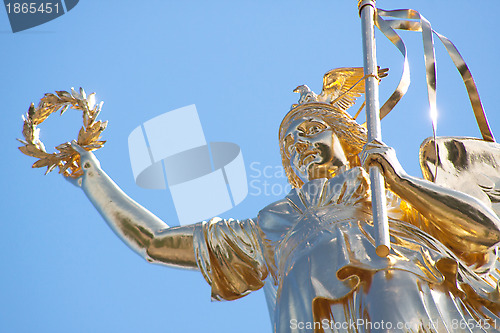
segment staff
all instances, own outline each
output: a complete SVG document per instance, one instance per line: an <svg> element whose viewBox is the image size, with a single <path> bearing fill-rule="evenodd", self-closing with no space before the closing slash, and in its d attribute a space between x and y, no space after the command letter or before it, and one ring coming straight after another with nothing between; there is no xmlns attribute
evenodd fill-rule
<svg viewBox="0 0 500 333"><path fill-rule="evenodd" d="M358 5L359 12L361 19L363 47L363 54L365 81L366 119L368 134L368 142L375 140L381 141L381 135L378 82L378 73L376 55L376 47L374 31L375 0L359 0ZM384 180L378 167L370 167L369 171L371 184L372 198L372 208L375 231L376 253L381 257L386 257L390 251L390 238L386 206L386 202Z"/></svg>

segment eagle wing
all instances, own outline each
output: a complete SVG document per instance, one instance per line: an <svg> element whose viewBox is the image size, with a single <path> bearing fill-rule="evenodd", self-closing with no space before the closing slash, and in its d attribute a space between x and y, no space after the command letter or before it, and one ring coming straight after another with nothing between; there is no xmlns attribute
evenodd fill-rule
<svg viewBox="0 0 500 333"><path fill-rule="evenodd" d="M362 67L346 67L332 70L325 74L323 80L323 90L319 97L323 101L330 103L335 107L344 111L354 105L357 97L361 96L365 91L364 72ZM380 78L387 76L388 68L381 69L378 66L378 74Z"/></svg>
<svg viewBox="0 0 500 333"><path fill-rule="evenodd" d="M494 210L496 214L500 216L500 144L493 142L487 142L479 139L459 137L439 137L436 139L437 145L438 158L436 159L436 150L434 146L434 139L430 138L426 139L422 144L420 148L420 165L424 178L443 186L457 190L475 197L483 202ZM436 161L438 165L436 170Z"/></svg>

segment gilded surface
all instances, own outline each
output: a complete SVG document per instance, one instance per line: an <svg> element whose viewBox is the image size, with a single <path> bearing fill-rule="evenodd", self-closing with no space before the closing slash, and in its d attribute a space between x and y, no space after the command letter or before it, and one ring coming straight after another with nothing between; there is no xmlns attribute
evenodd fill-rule
<svg viewBox="0 0 500 333"><path fill-rule="evenodd" d="M380 30L399 50L405 59L402 76L397 88L380 110L380 117L382 118L389 113L407 91L410 83L410 74L406 48L404 43L400 36L395 32L395 29L421 32L424 46L424 57L426 69L426 75L429 104L433 121L433 128L435 131L437 113L436 102L436 63L434 53L433 39L432 37L434 33L443 44L462 78L467 91L474 115L484 141L495 142L494 136L491 130L472 74L463 58L455 45L446 37L432 29L430 23L419 12L412 9L404 9L388 11L376 8L375 23ZM392 19L384 21L384 17Z"/></svg>
<svg viewBox="0 0 500 333"><path fill-rule="evenodd" d="M366 131L344 112L340 93L356 89L333 80L327 85L338 88L320 97L309 91L301 91L301 102L286 115L280 127L280 146L284 167L293 189L288 196L262 209L256 218L239 221L215 219L193 225L172 228L127 196L104 172L93 154L73 143L72 147L80 154L84 176L70 182L82 188L109 225L125 243L148 261L180 267L199 269L212 288L212 298L219 300L234 300L264 286L275 332L359 332L382 331L420 332L495 331L500 323L497 247L500 237L500 220L492 208L497 201L497 144L448 138L438 142L439 156L424 143L421 154L424 175L432 181L435 163L439 165L436 183L408 175L397 160L394 150L379 142L366 142ZM376 255L370 197L370 184L365 169L371 166L379 167L386 181L391 251L385 259ZM453 181L459 178L477 183L472 192ZM484 169L489 181L465 178ZM470 329L455 329L457 324L466 323Z"/></svg>
<svg viewBox="0 0 500 333"><path fill-rule="evenodd" d="M80 88L80 92L76 92L72 87L71 93L66 91L56 91L56 95L48 92L40 101L36 108L33 103L30 106L27 114L23 116L23 134L24 140L19 140L24 146L19 147L20 151L29 156L40 159L31 166L34 168L47 167L46 174L59 166L59 173L76 178L83 174L79 160L79 155L71 146L69 142L64 143L57 146L58 153L47 153L44 145L39 138L40 129L36 127L46 120L51 114L60 110L61 115L69 108L80 110L83 112L83 125L78 133L77 144L89 151L95 150L100 148L104 145L105 141L100 140L101 133L105 130L108 122L96 121L103 103L96 104L94 92L87 96L83 88Z"/></svg>

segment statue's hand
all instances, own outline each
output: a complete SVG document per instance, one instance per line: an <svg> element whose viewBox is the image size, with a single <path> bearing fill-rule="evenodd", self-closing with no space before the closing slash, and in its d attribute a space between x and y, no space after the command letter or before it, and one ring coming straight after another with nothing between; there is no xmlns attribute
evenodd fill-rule
<svg viewBox="0 0 500 333"><path fill-rule="evenodd" d="M394 149L379 141L373 140L365 145L361 154L361 162L364 168L368 171L371 166L377 166L386 180L390 185L392 181L395 181L406 173L405 172L398 160Z"/></svg>
<svg viewBox="0 0 500 333"><path fill-rule="evenodd" d="M80 156L80 164L83 171L83 175L77 178L73 178L68 176L65 177L66 180L77 187L81 187L85 177L87 177L89 172L96 169L100 169L100 163L93 153L84 149L74 140L71 143L72 148L77 151Z"/></svg>

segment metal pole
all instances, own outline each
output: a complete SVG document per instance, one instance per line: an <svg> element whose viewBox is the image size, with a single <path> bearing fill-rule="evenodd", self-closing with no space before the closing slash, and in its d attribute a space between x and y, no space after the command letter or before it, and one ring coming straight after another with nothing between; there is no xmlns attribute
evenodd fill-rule
<svg viewBox="0 0 500 333"><path fill-rule="evenodd" d="M363 0L358 2L358 7L360 14L362 26L364 73L367 76L365 80L366 119L368 134L368 143L375 139L381 141L381 132L379 103L378 74L376 55L376 47L374 31L375 0ZM390 240L387 213L384 180L378 167L370 167L369 171L371 184L373 221L375 228L376 253L381 257L386 257L390 251Z"/></svg>

